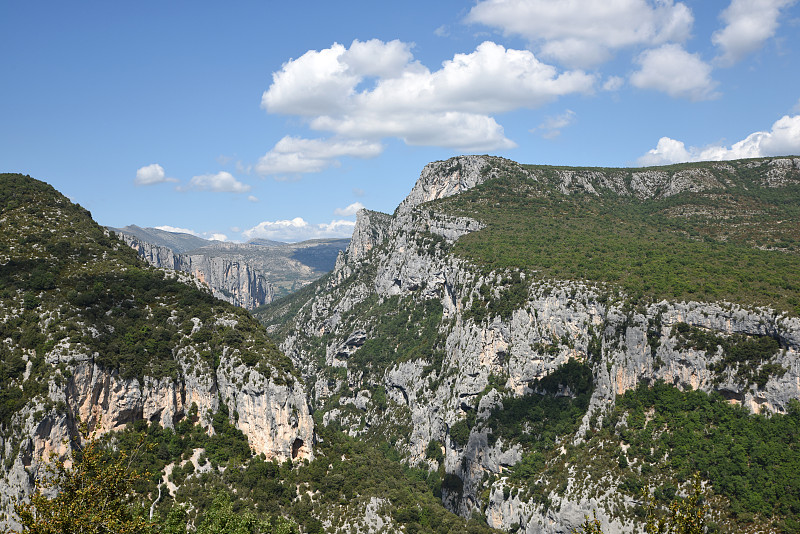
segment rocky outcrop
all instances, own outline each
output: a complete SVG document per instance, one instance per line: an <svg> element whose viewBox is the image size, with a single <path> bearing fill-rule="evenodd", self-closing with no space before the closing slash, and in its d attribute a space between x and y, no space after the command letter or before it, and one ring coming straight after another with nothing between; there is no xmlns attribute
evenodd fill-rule
<svg viewBox="0 0 800 534"><path fill-rule="evenodd" d="M362 209L357 214L357 221L347 251L349 261L357 261L366 257L373 248L384 241L390 224L391 216L378 212Z"/></svg>
<svg viewBox="0 0 800 534"><path fill-rule="evenodd" d="M500 170L517 172L527 180L546 182L566 194L577 192L654 198L718 187L726 181L724 163L720 175L702 169L630 170L607 171L525 167L497 158L471 156L426 165L414 189L392 217L361 212L348 253L340 257L326 292L313 299L297 316L295 333L288 336L281 347L307 375L317 377L314 404L322 408L335 392L353 391L326 408L325 423L336 420L355 435L395 417L410 429L398 442L411 466L422 462L437 468L424 452L431 442L442 444L444 469L464 486L442 490L445 505L466 517L480 507L491 526L505 529L521 524L523 533L571 533L594 508L608 532L630 532L633 526L619 521L601 497L586 497L573 479L562 492L549 494L549 508L505 491L505 471L523 457L519 446L491 440L480 420L503 401L486 386L499 377L504 387L517 396L532 392L531 385L573 358L592 365L595 387L588 412L574 438L579 443L588 427L590 414L611 408L617 396L643 382L661 380L679 387L721 392L729 400L760 412L785 412L791 399L800 399L800 319L765 309L746 309L735 304L667 301L634 306L617 290L588 283L536 278L526 280L529 296L506 319L496 315L478 323L465 313L484 286L497 298L507 273L477 268L446 252L458 237L482 227L477 221L434 213L424 202L459 193L478 185ZM361 346L375 338L363 307L394 297L420 302L430 299L440 301L443 312L438 334L445 340L442 367L433 371L425 358L395 363L375 382L350 362ZM772 361L787 371L782 375L772 375L763 387L741 381L731 372L722 375L711 367L722 355L682 346L672 328L683 323L719 335L770 336L780 341L781 350ZM326 341L326 365L347 369L346 379L326 380L315 346L322 335ZM478 420L465 444L454 440L450 430L470 416ZM377 385L385 390L390 408L383 415L369 398ZM764 160L766 175L787 165ZM600 361L593 361L592 349L599 342ZM783 173L783 182L795 180L797 174ZM587 481L599 488L601 481Z"/></svg>
<svg viewBox="0 0 800 534"><path fill-rule="evenodd" d="M243 432L253 450L269 459L312 459L315 436L305 388L299 380L266 367L267 375L242 364L235 350L225 349L216 370L210 368L200 356L198 347L190 342L176 349L175 356L181 370L177 376L132 378L126 379L94 362L97 354L86 354L61 342L45 355L46 363L53 368L46 399L38 398L14 415L12 424L20 430L0 441L0 446L5 462L4 476L0 478L0 505L10 513L9 499L31 494L36 480L42 475L42 465L49 460L51 453L63 458L69 451L70 438L78 437L78 421L84 422L99 435L125 428L128 424L142 420L170 428L186 416L192 406L196 406L200 424L210 429L210 419L224 401L231 414L237 414L230 422ZM217 322L235 326L235 319L218 318Z"/></svg>
<svg viewBox="0 0 800 534"><path fill-rule="evenodd" d="M470 189L496 176L506 166L510 164L521 168L518 164L502 158L485 156L458 156L445 161L438 161L426 165L412 190L396 209L398 213L406 212L423 203L455 195Z"/></svg>
<svg viewBox="0 0 800 534"><path fill-rule="evenodd" d="M210 288L215 297L246 309L252 309L273 301L275 295L273 286L267 280L266 275L246 263L222 257L210 257L206 255L187 254L183 256L183 270L189 272L196 278Z"/></svg>
<svg viewBox="0 0 800 534"><path fill-rule="evenodd" d="M139 253L148 263L156 267L190 273L202 284L212 291L213 296L237 306L250 309L272 302L275 296L274 287L269 283L265 274L244 261L225 257L216 257L205 254L178 254L168 248L143 241L131 234L119 233L120 238Z"/></svg>
<svg viewBox="0 0 800 534"><path fill-rule="evenodd" d="M208 241L189 234L177 233L131 225L123 228L111 228L119 237L133 248L149 263L156 267L190 273L217 297L238 306L251 310L298 290L332 270L338 256L349 245L349 239L317 239L294 243L287 243L258 239L243 243ZM358 254L359 246L353 247L353 254ZM375 219L370 227L378 227ZM373 212L378 219L383 215ZM370 236L362 236L369 241ZM373 241L380 236L373 236Z"/></svg>

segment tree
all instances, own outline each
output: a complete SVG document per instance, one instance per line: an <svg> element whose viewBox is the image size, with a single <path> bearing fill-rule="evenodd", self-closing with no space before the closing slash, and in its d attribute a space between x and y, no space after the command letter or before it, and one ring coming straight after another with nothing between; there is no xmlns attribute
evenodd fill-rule
<svg viewBox="0 0 800 534"><path fill-rule="evenodd" d="M23 527L23 532L33 534L130 534L149 533L152 524L145 519L143 510L140 514L131 504L132 485L143 476L131 469L131 458L121 451L117 456L105 448L94 433L84 447L78 446L68 460L61 460L51 456L51 462L46 467L46 473L28 502L15 503L15 510ZM88 434L84 426L80 432L85 438Z"/></svg>
<svg viewBox="0 0 800 534"><path fill-rule="evenodd" d="M649 534L704 534L706 530L706 517L708 510L708 505L704 503L704 494L700 477L696 474L693 478L691 488L688 496L682 499L677 497L672 501L669 507L669 513L660 517L655 513L655 506L654 499L649 492L644 492L648 503L648 511L645 532Z"/></svg>
<svg viewBox="0 0 800 534"><path fill-rule="evenodd" d="M585 520L581 526L579 531L577 530L573 531L573 534L603 534L600 521L598 520L596 515L596 511L593 511L593 518L591 519L586 515Z"/></svg>
<svg viewBox="0 0 800 534"><path fill-rule="evenodd" d="M230 497L226 494L220 493L215 498L211 507L206 513L197 530L197 534L293 534L297 532L294 523L277 516L269 520L260 519L250 512L240 513L234 512Z"/></svg>
<svg viewBox="0 0 800 534"><path fill-rule="evenodd" d="M689 495L685 498L676 497L671 503L667 514L659 513L656 507L654 498L648 490L644 490L643 494L647 507L647 514L644 529L644 534L703 534L707 531L706 518L708 510L708 505L704 503L704 493L700 476L696 474L693 479ZM573 534L603 534L600 523L594 511L592 520L587 516L579 529L573 531Z"/></svg>

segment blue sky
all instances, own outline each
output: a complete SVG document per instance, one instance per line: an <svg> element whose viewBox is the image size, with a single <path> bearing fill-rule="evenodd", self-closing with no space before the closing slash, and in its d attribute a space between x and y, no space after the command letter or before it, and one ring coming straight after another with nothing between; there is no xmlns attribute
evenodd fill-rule
<svg viewBox="0 0 800 534"><path fill-rule="evenodd" d="M23 172L51 184L90 211L99 223L112 226L136 225L188 230L203 237L243 241L255 237L292 241L316 237L349 236L358 206L391 213L412 187L425 163L464 153L495 154L525 163L594 166L624 166L800 153L800 5L797 0L617 0L613 2L585 0L376 1L212 2L0 2L0 172Z"/></svg>

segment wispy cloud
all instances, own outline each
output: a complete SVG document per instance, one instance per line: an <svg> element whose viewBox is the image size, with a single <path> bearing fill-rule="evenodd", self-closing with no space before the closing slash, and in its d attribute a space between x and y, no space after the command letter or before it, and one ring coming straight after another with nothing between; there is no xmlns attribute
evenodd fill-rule
<svg viewBox="0 0 800 534"><path fill-rule="evenodd" d="M610 76L603 84L602 89L608 91L617 91L622 88L625 82L623 78L618 76Z"/></svg>
<svg viewBox="0 0 800 534"><path fill-rule="evenodd" d="M228 241L228 237L224 234L216 232L197 232L191 229L171 226L169 225L162 225L154 227L157 229L169 232L177 233L188 234L205 239L221 241Z"/></svg>
<svg viewBox="0 0 800 534"><path fill-rule="evenodd" d="M201 235L193 230L185 228L176 227L167 225L163 225L161 226L157 226L154 228L161 230L169 232L178 233L183 233L193 235L197 237L201 237Z"/></svg>
<svg viewBox="0 0 800 534"><path fill-rule="evenodd" d="M194 176L187 185L178 187L178 190L185 191L193 190L198 191L227 192L238 193L245 193L251 191L251 186L238 181L234 176L224 170L215 174L210 174Z"/></svg>
<svg viewBox="0 0 800 534"><path fill-rule="evenodd" d="M338 158L349 156L363 159L375 157L381 154L383 147L380 143L356 139L307 139L285 136L265 155L261 157L255 168L257 173L264 175L273 175L320 172L326 168L340 164Z"/></svg>
<svg viewBox="0 0 800 534"><path fill-rule="evenodd" d="M779 25L781 10L793 4L798 0L732 0L730 4L722 13L720 17L725 23L725 27L713 34L712 41L720 50L721 54L716 58L721 65L729 66L739 61L749 54L761 48L768 39L774 36Z"/></svg>
<svg viewBox="0 0 800 534"><path fill-rule="evenodd" d="M547 117L547 119L535 129L532 132L543 130L542 137L548 139L552 139L557 137L561 134L561 130L574 122L576 114L572 110L567 110L562 114L555 116Z"/></svg>

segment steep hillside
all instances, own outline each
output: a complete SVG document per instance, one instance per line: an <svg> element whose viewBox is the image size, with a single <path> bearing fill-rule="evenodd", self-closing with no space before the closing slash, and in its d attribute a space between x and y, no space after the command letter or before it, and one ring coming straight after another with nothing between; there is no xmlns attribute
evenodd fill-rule
<svg viewBox="0 0 800 534"><path fill-rule="evenodd" d="M255 240L245 244L203 240L191 235L135 226L129 226L120 229L110 228L153 266L190 273L211 290L215 297L250 310L270 302L275 298L286 295L315 280L333 268L337 255L347 247L348 239L320 239L294 243L283 243L265 240Z"/></svg>
<svg viewBox="0 0 800 534"><path fill-rule="evenodd" d="M439 476L444 504L461 515L484 517L492 527L530 533L568 533L595 509L606 532L638 532L642 518L641 488L651 487L658 502L667 503L698 470L712 495L714 527L729 532L796 531L800 525L800 450L796 431L800 416L800 234L800 158L776 158L643 169L597 169L526 166L498 158L467 156L427 165L409 196L392 215L361 211L349 248L328 277L257 312L311 385L315 418L369 442L393 444L410 465L422 466Z"/></svg>
<svg viewBox="0 0 800 534"><path fill-rule="evenodd" d="M140 475L130 496L137 514L153 514L154 532L190 532L223 512L270 521L281 515L303 533L398 531L433 533L491 532L485 522L457 517L442 506L439 474L403 465L394 447L378 447L350 438L333 426L316 434L303 383L289 359L267 338L264 328L242 309L216 299L194 278L179 271L166 272L146 265L133 250L91 220L89 212L73 204L47 184L17 174L1 174L0 183L0 452L3 461L0 471L0 528L17 527L10 503L31 494L52 452L63 459L71 449L80 450L79 420L100 435L107 454L128 453L125 464Z"/></svg>
<svg viewBox="0 0 800 534"><path fill-rule="evenodd" d="M190 411L201 428L230 429L245 438L245 448L280 460L313 457L314 425L307 405L305 389L290 361L275 346L258 323L243 310L217 300L184 275L168 274L145 265L132 250L91 220L90 214L45 184L26 176L0 174L0 320L0 452L3 462L0 494L5 509L10 497L29 493L49 452L65 453L69 437L75 437L78 418L102 433L119 430L136 421L149 422L170 430L185 420Z"/></svg>

